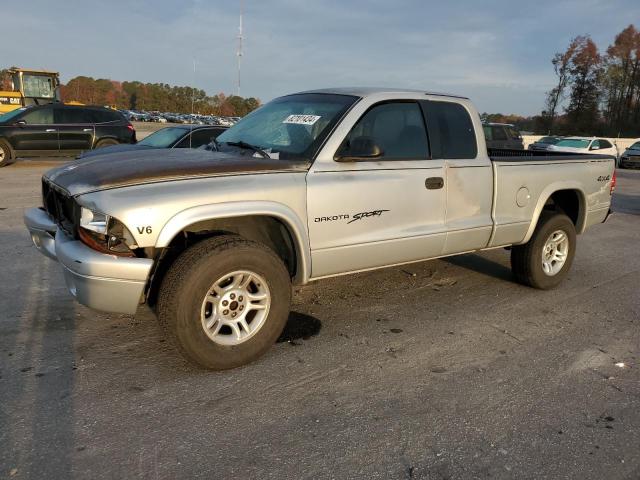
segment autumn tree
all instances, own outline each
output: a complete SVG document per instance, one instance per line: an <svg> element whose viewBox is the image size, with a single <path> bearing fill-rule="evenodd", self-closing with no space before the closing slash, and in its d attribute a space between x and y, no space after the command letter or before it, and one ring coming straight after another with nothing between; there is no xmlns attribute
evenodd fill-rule
<svg viewBox="0 0 640 480"><path fill-rule="evenodd" d="M8 70L9 69L1 69L0 72L0 90L5 91L11 91L12 89L12 80L11 75Z"/></svg>
<svg viewBox="0 0 640 480"><path fill-rule="evenodd" d="M577 37L572 40L567 48L564 52L559 52L555 54L551 62L558 80L556 86L547 93L546 106L543 118L547 130L550 134L552 132L554 123L559 105L565 97L565 92L570 79L570 70L573 58L583 37Z"/></svg>
<svg viewBox="0 0 640 480"><path fill-rule="evenodd" d="M589 36L578 37L578 45L572 59L569 70L570 80L570 99L569 104L566 108L567 119L573 126L576 132L588 134L598 122L599 115L600 79L602 68L602 59L595 44Z"/></svg>
<svg viewBox="0 0 640 480"><path fill-rule="evenodd" d="M640 33L633 25L629 25L616 36L613 44L608 47L605 62L605 73L603 77L603 86L605 93L605 113L607 124L615 134L625 133L637 135L640 128Z"/></svg>

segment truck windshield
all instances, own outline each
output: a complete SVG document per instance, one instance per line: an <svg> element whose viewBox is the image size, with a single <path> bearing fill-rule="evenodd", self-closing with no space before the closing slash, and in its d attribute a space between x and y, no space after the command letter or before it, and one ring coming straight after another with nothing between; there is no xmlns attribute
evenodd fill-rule
<svg viewBox="0 0 640 480"><path fill-rule="evenodd" d="M582 148L586 148L590 145L590 140L584 139L564 139L555 144L559 147Z"/></svg>
<svg viewBox="0 0 640 480"><path fill-rule="evenodd" d="M43 75L23 74L23 89L25 97L54 99L55 95L55 86L52 77Z"/></svg>
<svg viewBox="0 0 640 480"><path fill-rule="evenodd" d="M159 130L149 135L139 142L137 144L153 147L164 148L168 148L185 135L189 131L185 128L167 127Z"/></svg>
<svg viewBox="0 0 640 480"><path fill-rule="evenodd" d="M275 99L250 114L217 138L217 142L223 150L232 144L242 144L254 146L264 151L272 158L295 160L311 160L329 133L346 112L359 98L353 96L329 94L296 94Z"/></svg>

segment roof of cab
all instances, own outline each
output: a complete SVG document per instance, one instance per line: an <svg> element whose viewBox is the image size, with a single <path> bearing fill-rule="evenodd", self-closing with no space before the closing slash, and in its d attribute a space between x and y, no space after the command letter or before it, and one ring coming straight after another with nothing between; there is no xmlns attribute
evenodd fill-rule
<svg viewBox="0 0 640 480"><path fill-rule="evenodd" d="M297 92L297 94L317 94L315 93L326 94L351 95L353 96L364 97L377 94L404 93L421 93L427 95L449 97L455 98L468 99L468 97L445 93L413 89L386 87L340 87L338 88L330 88L311 90L301 92Z"/></svg>

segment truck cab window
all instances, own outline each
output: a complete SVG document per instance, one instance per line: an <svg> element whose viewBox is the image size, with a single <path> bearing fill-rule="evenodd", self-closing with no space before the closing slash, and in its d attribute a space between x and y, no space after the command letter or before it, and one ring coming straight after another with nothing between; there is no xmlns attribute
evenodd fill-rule
<svg viewBox="0 0 640 480"><path fill-rule="evenodd" d="M458 103L441 101L422 101L421 103L425 112L431 145L432 158L457 159L475 159L477 155L477 146L475 132L470 115L464 106ZM497 132L493 131L494 140Z"/></svg>
<svg viewBox="0 0 640 480"><path fill-rule="evenodd" d="M340 151L347 150L355 139L364 137L373 141L382 151L382 156L375 160L423 160L429 158L428 141L422 113L418 104L411 102L391 102L374 106L364 114L352 129L341 146Z"/></svg>

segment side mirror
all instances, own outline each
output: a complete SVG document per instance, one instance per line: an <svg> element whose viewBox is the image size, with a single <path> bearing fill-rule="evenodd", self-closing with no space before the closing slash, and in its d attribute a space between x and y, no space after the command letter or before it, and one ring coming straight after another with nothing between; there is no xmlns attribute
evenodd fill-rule
<svg viewBox="0 0 640 480"><path fill-rule="evenodd" d="M601 148L597 145L594 145L590 147L590 150L598 150Z"/></svg>
<svg viewBox="0 0 640 480"><path fill-rule="evenodd" d="M343 145L334 158L335 162L347 162L370 161L380 158L383 154L382 150L371 137L363 136L354 138L351 142L349 146Z"/></svg>
<svg viewBox="0 0 640 480"><path fill-rule="evenodd" d="M19 120L15 122L14 125L20 126L24 126L27 125L26 121L24 120Z"/></svg>

